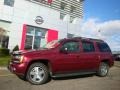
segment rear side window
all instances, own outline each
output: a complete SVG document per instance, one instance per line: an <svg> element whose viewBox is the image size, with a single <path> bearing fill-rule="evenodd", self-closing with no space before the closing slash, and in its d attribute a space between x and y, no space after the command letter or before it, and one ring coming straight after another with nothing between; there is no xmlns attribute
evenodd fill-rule
<svg viewBox="0 0 120 90"><path fill-rule="evenodd" d="M92 42L88 42L84 41L82 43L84 52L94 52L95 51L94 44Z"/></svg>
<svg viewBox="0 0 120 90"><path fill-rule="evenodd" d="M110 48L109 47L106 43L97 43L97 45L100 51L103 52L111 52Z"/></svg>

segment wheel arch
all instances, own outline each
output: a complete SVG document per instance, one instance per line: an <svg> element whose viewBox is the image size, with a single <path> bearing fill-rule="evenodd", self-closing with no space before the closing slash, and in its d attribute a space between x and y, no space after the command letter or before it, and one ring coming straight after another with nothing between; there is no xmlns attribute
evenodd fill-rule
<svg viewBox="0 0 120 90"><path fill-rule="evenodd" d="M52 71L51 64L50 60L46 59L35 59L37 60L32 60L28 63L27 68L25 72L25 78L27 73L27 72L31 64L32 65L34 63L42 63L47 66L47 67L50 72L50 76Z"/></svg>
<svg viewBox="0 0 120 90"><path fill-rule="evenodd" d="M109 59L104 59L100 62L103 62L109 65L110 67L110 64Z"/></svg>

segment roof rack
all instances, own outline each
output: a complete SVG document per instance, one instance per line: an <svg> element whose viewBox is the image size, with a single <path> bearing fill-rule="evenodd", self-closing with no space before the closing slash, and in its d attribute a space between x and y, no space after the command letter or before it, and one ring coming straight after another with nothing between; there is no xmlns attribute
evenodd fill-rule
<svg viewBox="0 0 120 90"><path fill-rule="evenodd" d="M105 42L103 40L99 39L90 38L82 37L73 37L73 39L77 39L86 40L91 40L94 41L92 40L96 41Z"/></svg>

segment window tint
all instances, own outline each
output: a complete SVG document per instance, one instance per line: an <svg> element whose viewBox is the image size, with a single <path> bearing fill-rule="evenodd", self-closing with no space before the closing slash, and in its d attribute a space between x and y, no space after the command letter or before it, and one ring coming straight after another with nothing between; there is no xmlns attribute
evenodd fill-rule
<svg viewBox="0 0 120 90"><path fill-rule="evenodd" d="M4 5L7 5L13 7L14 5L14 0L4 0Z"/></svg>
<svg viewBox="0 0 120 90"><path fill-rule="evenodd" d="M109 47L106 43L97 43L97 45L100 51L103 52L111 52L110 48Z"/></svg>
<svg viewBox="0 0 120 90"><path fill-rule="evenodd" d="M84 52L94 52L95 51L94 44L91 42L87 42L83 41L82 43Z"/></svg>
<svg viewBox="0 0 120 90"><path fill-rule="evenodd" d="M71 41L66 43L65 43L62 48L63 49L68 51L69 52L78 52L79 50L79 42Z"/></svg>

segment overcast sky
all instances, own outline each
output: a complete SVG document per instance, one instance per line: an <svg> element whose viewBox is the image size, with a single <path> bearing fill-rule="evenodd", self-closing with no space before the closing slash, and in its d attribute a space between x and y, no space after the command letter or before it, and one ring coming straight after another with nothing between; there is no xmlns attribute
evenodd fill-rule
<svg viewBox="0 0 120 90"><path fill-rule="evenodd" d="M120 0L85 0L84 5L84 17L81 31L80 35L83 36L89 37L98 38L105 40L110 46L112 50L113 51L117 51L119 50L120 52Z"/></svg>

